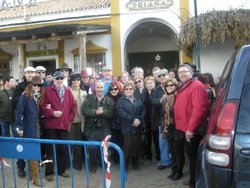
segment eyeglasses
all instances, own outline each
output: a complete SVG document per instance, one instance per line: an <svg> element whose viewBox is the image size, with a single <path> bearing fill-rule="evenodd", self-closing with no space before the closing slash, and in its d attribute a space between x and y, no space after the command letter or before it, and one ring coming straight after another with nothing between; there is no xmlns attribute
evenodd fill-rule
<svg viewBox="0 0 250 188"><path fill-rule="evenodd" d="M37 87L35 86L40 87L43 85L39 84L33 84L32 86Z"/></svg>
<svg viewBox="0 0 250 188"><path fill-rule="evenodd" d="M165 74L160 74L162 75L158 75L158 78L165 77L167 75Z"/></svg>
<svg viewBox="0 0 250 188"><path fill-rule="evenodd" d="M73 78L72 81L80 81L82 79L78 78Z"/></svg>
<svg viewBox="0 0 250 188"><path fill-rule="evenodd" d="M61 72L65 71L68 72L70 70L66 69L60 69Z"/></svg>
<svg viewBox="0 0 250 188"><path fill-rule="evenodd" d="M63 80L65 78L61 77L57 77L54 79L59 80Z"/></svg>
<svg viewBox="0 0 250 188"><path fill-rule="evenodd" d="M135 84L143 82L141 81L143 80L139 80L134 82Z"/></svg>
<svg viewBox="0 0 250 188"><path fill-rule="evenodd" d="M36 73L40 74L43 73L41 74L45 74L45 71L39 71Z"/></svg>
<svg viewBox="0 0 250 188"><path fill-rule="evenodd" d="M134 89L132 88L127 88L124 90L128 91L128 90L132 91Z"/></svg>
<svg viewBox="0 0 250 188"><path fill-rule="evenodd" d="M119 89L117 88L114 88L110 89L110 91L117 91Z"/></svg>
<svg viewBox="0 0 250 188"><path fill-rule="evenodd" d="M168 87L172 87L176 85L172 84L170 85L166 85L166 89Z"/></svg>

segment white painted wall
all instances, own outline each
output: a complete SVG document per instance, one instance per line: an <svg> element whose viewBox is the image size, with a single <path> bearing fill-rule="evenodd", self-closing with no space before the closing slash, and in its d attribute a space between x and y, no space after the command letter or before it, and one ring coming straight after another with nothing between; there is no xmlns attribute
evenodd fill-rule
<svg viewBox="0 0 250 188"><path fill-rule="evenodd" d="M201 72L206 73L204 72L209 72L213 74L214 76L221 75L222 72L226 63L229 59L234 51L234 46L232 41L230 40L226 40L223 44L217 43L211 43L206 47L205 48L201 48Z"/></svg>

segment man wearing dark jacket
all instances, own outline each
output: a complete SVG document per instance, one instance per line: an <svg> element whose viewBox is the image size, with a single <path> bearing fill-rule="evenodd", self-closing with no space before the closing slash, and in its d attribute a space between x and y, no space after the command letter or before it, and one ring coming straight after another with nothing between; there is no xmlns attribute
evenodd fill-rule
<svg viewBox="0 0 250 188"><path fill-rule="evenodd" d="M12 103L13 94L14 80L12 76L5 76L3 79L4 85L4 89L0 91L0 107L1 105L0 112L0 120L1 130L2 136L9 137L10 135L10 127L13 123L14 119L14 113Z"/></svg>
<svg viewBox="0 0 250 188"><path fill-rule="evenodd" d="M99 141L103 140L106 136L111 134L111 120L113 119L114 113L114 106L112 101L109 97L105 96L104 95L104 83L99 80L95 82L95 88L96 94L94 95L89 94L83 103L82 108L82 112L85 117L85 126L84 133L87 139L87 140L94 141ZM98 152L98 147L89 147L90 163L90 172L94 173L95 171L96 173L98 163L100 162L98 156L100 152Z"/></svg>

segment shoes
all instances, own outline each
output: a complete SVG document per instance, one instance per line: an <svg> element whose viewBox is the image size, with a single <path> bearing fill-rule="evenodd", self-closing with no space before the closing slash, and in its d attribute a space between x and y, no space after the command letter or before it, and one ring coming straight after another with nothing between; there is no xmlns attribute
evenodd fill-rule
<svg viewBox="0 0 250 188"><path fill-rule="evenodd" d="M158 165L158 170L163 170L170 167L170 165L167 166L161 165L159 167Z"/></svg>
<svg viewBox="0 0 250 188"><path fill-rule="evenodd" d="M65 172L64 173L60 173L59 175L65 178L70 178L71 177L70 174L69 174Z"/></svg>
<svg viewBox="0 0 250 188"><path fill-rule="evenodd" d="M184 175L182 173L178 172L172 177L173 182L174 181L178 180Z"/></svg>
<svg viewBox="0 0 250 188"><path fill-rule="evenodd" d="M151 162L152 161L148 159L146 160L145 160L143 164L145 165L149 165Z"/></svg>
<svg viewBox="0 0 250 188"><path fill-rule="evenodd" d="M82 169L82 167L77 166L73 168L76 170L79 171L83 170Z"/></svg>
<svg viewBox="0 0 250 188"><path fill-rule="evenodd" d="M47 175L46 177L47 181L51 182L54 181L55 177L54 179L54 175Z"/></svg>
<svg viewBox="0 0 250 188"><path fill-rule="evenodd" d="M36 179L32 179L31 182L36 186L41 187L41 184L39 178L34 178Z"/></svg>
<svg viewBox="0 0 250 188"><path fill-rule="evenodd" d="M174 174L178 173L174 170L173 169L170 175L168 175L168 178L171 179L176 175Z"/></svg>
<svg viewBox="0 0 250 188"><path fill-rule="evenodd" d="M25 173L24 169L18 169L18 177L20 178L24 178L25 177Z"/></svg>
<svg viewBox="0 0 250 188"><path fill-rule="evenodd" d="M134 170L139 170L140 168L138 163L134 163L136 164L132 164Z"/></svg>
<svg viewBox="0 0 250 188"><path fill-rule="evenodd" d="M90 173L95 173L97 169L96 167L90 167Z"/></svg>
<svg viewBox="0 0 250 188"><path fill-rule="evenodd" d="M182 183L183 185L188 186L189 186L189 180L184 180Z"/></svg>

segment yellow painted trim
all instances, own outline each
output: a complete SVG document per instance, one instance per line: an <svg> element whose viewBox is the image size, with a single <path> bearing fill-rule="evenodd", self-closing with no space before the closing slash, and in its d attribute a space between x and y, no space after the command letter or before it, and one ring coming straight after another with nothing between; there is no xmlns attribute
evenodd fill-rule
<svg viewBox="0 0 250 188"><path fill-rule="evenodd" d="M189 17L189 0L179 0L180 2L180 14L181 24L182 26ZM192 57L186 55L186 51L185 50L181 50L180 53L181 53L180 57L181 57L180 61L181 63L188 62L192 63Z"/></svg>
<svg viewBox="0 0 250 188"><path fill-rule="evenodd" d="M0 29L0 32L15 31L21 30L32 29L42 27L49 26L62 25L79 24L97 24L104 25L112 23L110 18L100 18L98 19L91 19L85 20L69 21L65 21L54 23L55 22L45 23L22 26L18 26L7 28Z"/></svg>
<svg viewBox="0 0 250 188"><path fill-rule="evenodd" d="M63 65L61 64L65 63L64 50L64 40L60 40L59 42L58 40L58 53L59 65Z"/></svg>
<svg viewBox="0 0 250 188"><path fill-rule="evenodd" d="M112 59L113 75L116 77L121 75L122 68L121 63L121 51L120 32L120 0L111 0L111 29L112 47Z"/></svg>

